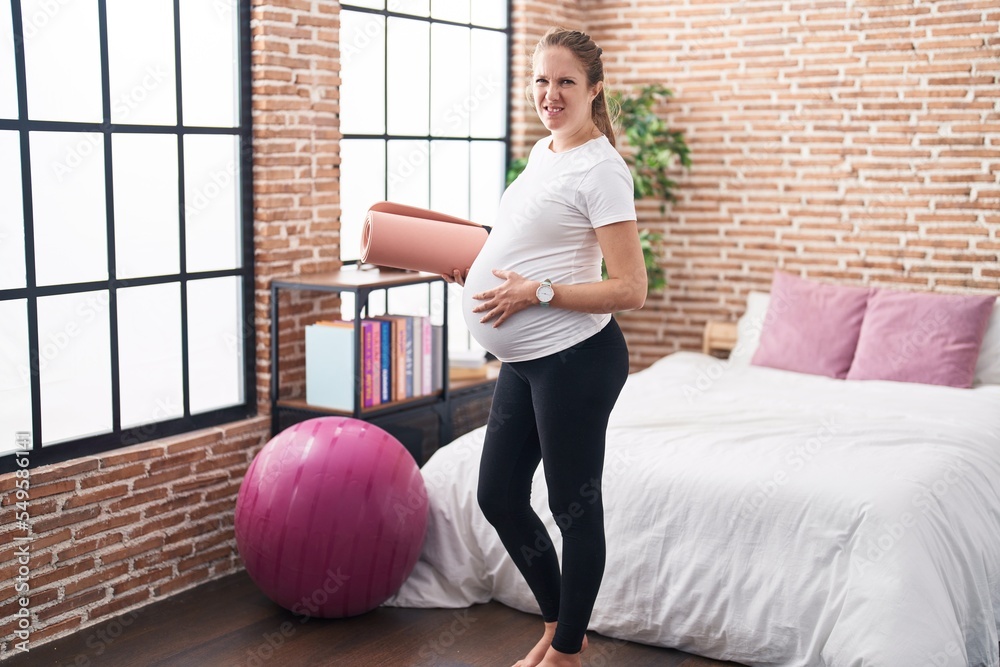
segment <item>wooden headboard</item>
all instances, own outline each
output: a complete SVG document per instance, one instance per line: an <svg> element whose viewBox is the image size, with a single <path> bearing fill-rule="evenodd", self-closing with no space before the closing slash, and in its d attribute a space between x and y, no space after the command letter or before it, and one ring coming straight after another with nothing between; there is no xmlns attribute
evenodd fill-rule
<svg viewBox="0 0 1000 667"><path fill-rule="evenodd" d="M702 349L703 353L708 354L722 358L726 358L736 345L737 339L737 326L735 322L708 321L704 328Z"/></svg>

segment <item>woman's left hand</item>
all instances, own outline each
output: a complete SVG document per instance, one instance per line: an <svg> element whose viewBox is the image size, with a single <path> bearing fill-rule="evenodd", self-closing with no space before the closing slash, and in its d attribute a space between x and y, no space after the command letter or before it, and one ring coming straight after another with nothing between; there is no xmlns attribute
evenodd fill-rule
<svg viewBox="0 0 1000 667"><path fill-rule="evenodd" d="M512 271L494 269L491 273L505 281L495 288L473 295L473 299L479 300L483 302L473 308L473 312L480 313L485 313L479 322L485 323L495 319L492 327L497 328L508 318L515 313L533 306L537 303L535 293L538 285L538 281L531 281Z"/></svg>

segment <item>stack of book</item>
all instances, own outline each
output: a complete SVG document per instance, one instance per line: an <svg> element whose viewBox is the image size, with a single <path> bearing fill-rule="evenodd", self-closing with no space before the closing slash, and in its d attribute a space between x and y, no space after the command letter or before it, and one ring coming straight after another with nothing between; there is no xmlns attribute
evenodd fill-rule
<svg viewBox="0 0 1000 667"><path fill-rule="evenodd" d="M432 324L429 317L385 315L361 320L361 350L355 350L354 321L322 321L306 327L306 402L312 405L351 412L354 406L355 378L360 385L362 408L370 408L392 402L434 394L443 387L443 328ZM355 358L358 362L359 378L354 376Z"/></svg>
<svg viewBox="0 0 1000 667"><path fill-rule="evenodd" d="M487 369L485 352L481 350L464 350L451 352L449 356L449 380L484 379L487 377Z"/></svg>

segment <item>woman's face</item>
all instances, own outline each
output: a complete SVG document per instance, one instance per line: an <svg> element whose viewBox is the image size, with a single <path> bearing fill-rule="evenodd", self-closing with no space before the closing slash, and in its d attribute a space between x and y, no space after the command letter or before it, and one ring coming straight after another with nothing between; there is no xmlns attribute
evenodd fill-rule
<svg viewBox="0 0 1000 667"><path fill-rule="evenodd" d="M587 77L580 62L569 49L559 46L552 46L542 49L536 58L533 79L533 94L536 111L546 128L554 134L572 135L586 127L592 120L591 104L602 86L600 82L592 88L587 85Z"/></svg>

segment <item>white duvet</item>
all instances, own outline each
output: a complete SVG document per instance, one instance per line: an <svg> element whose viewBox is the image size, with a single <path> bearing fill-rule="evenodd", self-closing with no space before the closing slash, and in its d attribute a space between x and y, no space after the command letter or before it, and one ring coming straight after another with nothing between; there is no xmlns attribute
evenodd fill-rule
<svg viewBox="0 0 1000 667"><path fill-rule="evenodd" d="M1000 386L963 390L905 383L845 381L756 367L732 366L702 354L677 353L630 377L611 418L604 481L608 554L605 575L590 627L602 634L752 665L900 666L999 665L997 624L1000 612ZM537 604L475 502L482 428L438 451L423 468L430 501L429 531L417 569L387 605L423 607L462 607L495 599L517 609L538 613ZM540 468L533 484L532 504L561 548Z"/></svg>

